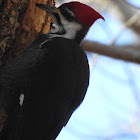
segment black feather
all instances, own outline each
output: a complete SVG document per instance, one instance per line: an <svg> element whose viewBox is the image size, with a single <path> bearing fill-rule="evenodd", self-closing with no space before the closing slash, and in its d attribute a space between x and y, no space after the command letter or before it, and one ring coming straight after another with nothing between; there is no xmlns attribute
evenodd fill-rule
<svg viewBox="0 0 140 140"><path fill-rule="evenodd" d="M62 128L66 124L73 112L80 104L83 100L88 86L89 80L89 70L87 58L85 53L82 48L73 41L68 39L58 37L49 39L49 35L43 35L38 38L31 46L23 51L20 55L7 65L3 69L1 75L1 82L3 90L9 98L11 94L15 98L10 102L14 101L8 107L9 112L12 114L11 111L18 103L18 99L21 93L21 88L25 98L19 114L18 124L14 117L9 121L13 122L9 124L8 128L12 126L14 130L8 132L8 138L11 140L54 140L57 136ZM43 44L40 46L41 42Z"/></svg>

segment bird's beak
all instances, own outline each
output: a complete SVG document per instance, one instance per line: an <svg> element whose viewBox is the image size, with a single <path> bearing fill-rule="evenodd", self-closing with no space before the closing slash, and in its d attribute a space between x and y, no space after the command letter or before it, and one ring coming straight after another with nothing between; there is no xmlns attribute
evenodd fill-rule
<svg viewBox="0 0 140 140"><path fill-rule="evenodd" d="M58 8L47 5L41 4L36 4L36 6L47 12L49 12L47 13L51 16L52 20L54 23L59 25L60 23L60 19L59 14L60 10Z"/></svg>
<svg viewBox="0 0 140 140"><path fill-rule="evenodd" d="M65 31L63 27L62 26L59 14L60 12L60 10L58 8L47 5L41 4L36 4L36 6L47 12L48 12L48 13L51 17L52 18L52 22L54 26L51 26L54 28L50 31L53 32L59 32L64 33Z"/></svg>
<svg viewBox="0 0 140 140"><path fill-rule="evenodd" d="M36 4L36 6L47 12L52 15L58 14L57 9L58 8L47 5L41 4Z"/></svg>

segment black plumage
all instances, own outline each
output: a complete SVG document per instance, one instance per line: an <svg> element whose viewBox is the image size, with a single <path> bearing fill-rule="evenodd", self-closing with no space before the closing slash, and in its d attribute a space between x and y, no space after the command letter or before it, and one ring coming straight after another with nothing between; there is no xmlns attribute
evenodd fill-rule
<svg viewBox="0 0 140 140"><path fill-rule="evenodd" d="M52 38L48 35L40 35L33 44L26 49L17 57L8 64L3 68L0 75L1 93L4 93L5 105L6 110L8 115L7 122L8 122L5 129L5 135L4 140L54 140L57 136L60 131L66 124L73 112L80 104L84 98L88 86L89 80L89 68L87 58L85 53L81 47L71 40L60 37L56 37ZM19 105L19 97L21 93L24 94L24 101L21 107Z"/></svg>

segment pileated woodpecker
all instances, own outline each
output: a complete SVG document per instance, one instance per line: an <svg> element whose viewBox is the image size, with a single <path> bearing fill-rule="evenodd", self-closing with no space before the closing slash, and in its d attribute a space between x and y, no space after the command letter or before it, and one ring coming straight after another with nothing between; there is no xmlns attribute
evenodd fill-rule
<svg viewBox="0 0 140 140"><path fill-rule="evenodd" d="M90 27L96 20L100 18L104 19L100 14L90 7L86 5L79 2L71 2L63 4L57 8L42 4L36 4L36 6L48 12L52 18L53 24L52 22L50 33L41 35L27 48L22 52L13 60L4 67L1 72L1 81L0 79L1 87L1 93L4 93L4 97L6 104L4 104L8 115L6 129L6 135L4 140L54 140L57 136L61 130L67 123L74 110L80 105L84 98L89 82L89 68L87 58L85 53L81 47L79 46L88 31ZM19 102L19 96L24 93L24 101L18 114L15 110L18 108Z"/></svg>

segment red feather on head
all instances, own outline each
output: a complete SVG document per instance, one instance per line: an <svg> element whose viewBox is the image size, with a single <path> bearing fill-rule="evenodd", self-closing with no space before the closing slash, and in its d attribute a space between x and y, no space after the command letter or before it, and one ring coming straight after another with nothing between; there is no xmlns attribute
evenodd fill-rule
<svg viewBox="0 0 140 140"><path fill-rule="evenodd" d="M62 4L65 6L71 9L71 10L74 14L75 16L79 21L81 23L89 27L98 19L101 18L104 20L105 20L103 16L101 15L96 11L92 8L82 3L75 1L73 1L68 3Z"/></svg>

